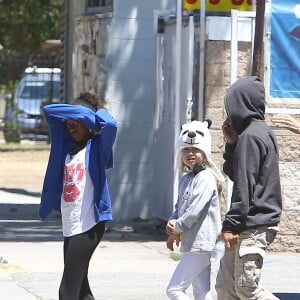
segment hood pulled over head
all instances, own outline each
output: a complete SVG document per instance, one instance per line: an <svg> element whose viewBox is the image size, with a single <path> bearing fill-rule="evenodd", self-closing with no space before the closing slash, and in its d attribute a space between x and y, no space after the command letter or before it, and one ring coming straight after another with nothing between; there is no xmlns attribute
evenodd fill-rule
<svg viewBox="0 0 300 300"><path fill-rule="evenodd" d="M233 127L238 134L241 134L244 130L249 124L252 119L264 120L265 108L265 90L263 82L256 76L248 76L238 80L233 84L229 88L226 94L225 99L225 106L228 117Z"/></svg>

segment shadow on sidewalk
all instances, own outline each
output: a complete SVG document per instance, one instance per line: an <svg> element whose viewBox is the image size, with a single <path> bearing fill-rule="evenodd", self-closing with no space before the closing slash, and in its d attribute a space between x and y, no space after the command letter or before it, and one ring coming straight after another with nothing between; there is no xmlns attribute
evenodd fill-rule
<svg viewBox="0 0 300 300"><path fill-rule="evenodd" d="M59 241L63 240L61 225L61 217L59 212L52 212L48 218L44 221L39 219L38 214L39 204L24 204L2 203L0 206L0 241L13 242L32 242L55 241ZM132 222L120 223L108 222L106 231L103 240L112 241L165 241L167 237L165 231L165 223L158 220L145 220L140 218L136 218Z"/></svg>
<svg viewBox="0 0 300 300"><path fill-rule="evenodd" d="M58 241L62 240L61 227L61 219L59 214L52 213L46 221L40 220L38 216L38 204L0 204L0 241L13 242L33 242L54 241Z"/></svg>
<svg viewBox="0 0 300 300"><path fill-rule="evenodd" d="M103 240L112 241L110 242L117 241L139 241L143 242L148 241L166 241L167 235L165 230L166 222L158 219L150 219L152 220L147 219L135 218L130 222L126 222L126 224L122 223L117 223L111 222L107 223L107 229L105 234Z"/></svg>
<svg viewBox="0 0 300 300"><path fill-rule="evenodd" d="M276 296L281 300L299 300L300 298L300 293L274 293L275 297Z"/></svg>
<svg viewBox="0 0 300 300"><path fill-rule="evenodd" d="M31 192L24 189L16 188L8 188L0 187L0 191L2 191L8 193L23 195L28 196L35 197L39 197L40 199L41 193L37 192Z"/></svg>

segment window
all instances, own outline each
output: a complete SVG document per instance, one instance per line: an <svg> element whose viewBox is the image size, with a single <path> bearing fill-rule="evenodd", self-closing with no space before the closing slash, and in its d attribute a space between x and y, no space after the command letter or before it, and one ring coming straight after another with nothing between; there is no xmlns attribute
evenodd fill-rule
<svg viewBox="0 0 300 300"><path fill-rule="evenodd" d="M101 13L112 12L113 10L113 0L88 0L87 3L87 7L86 12L89 14L94 14Z"/></svg>
<svg viewBox="0 0 300 300"><path fill-rule="evenodd" d="M59 98L59 82L57 81L52 81L52 83L49 81L27 81L22 89L20 94L20 98L31 100L49 100L49 98L51 98L50 100L58 100Z"/></svg>

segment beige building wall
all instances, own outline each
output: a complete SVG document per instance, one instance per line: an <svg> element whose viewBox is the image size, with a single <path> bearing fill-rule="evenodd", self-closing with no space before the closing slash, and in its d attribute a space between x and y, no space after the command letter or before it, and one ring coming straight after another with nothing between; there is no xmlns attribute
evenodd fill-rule
<svg viewBox="0 0 300 300"><path fill-rule="evenodd" d="M280 227L280 232L271 247L272 251L289 251L300 252L300 213L300 199L299 195L300 189L300 137L286 130L274 128L275 133L277 137L280 150L280 169L282 189L283 205L283 212ZM221 128L222 123L225 118L225 113L223 101L226 90L230 84L230 43L225 41L208 41L206 47L206 61L205 104L205 118L210 118L212 121L212 130L213 158L222 169L223 140ZM250 43L244 42L239 42L238 65L238 77L242 77L251 73L250 67L251 63L251 47ZM269 125L272 125L270 119L272 115L266 113L266 120ZM226 183L224 186L226 196Z"/></svg>

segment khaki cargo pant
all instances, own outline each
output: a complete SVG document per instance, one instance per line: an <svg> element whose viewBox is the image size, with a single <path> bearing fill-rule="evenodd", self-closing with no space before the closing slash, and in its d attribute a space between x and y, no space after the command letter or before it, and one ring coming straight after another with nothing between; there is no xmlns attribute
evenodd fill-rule
<svg viewBox="0 0 300 300"><path fill-rule="evenodd" d="M239 245L231 250L227 250L221 261L220 268L217 276L216 285L218 300L272 300L279 299L270 292L260 286L261 272L263 264L263 259L266 253L266 249L273 241L278 231L278 227L264 227L256 229L243 231L239 236Z"/></svg>

